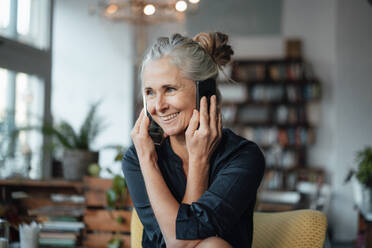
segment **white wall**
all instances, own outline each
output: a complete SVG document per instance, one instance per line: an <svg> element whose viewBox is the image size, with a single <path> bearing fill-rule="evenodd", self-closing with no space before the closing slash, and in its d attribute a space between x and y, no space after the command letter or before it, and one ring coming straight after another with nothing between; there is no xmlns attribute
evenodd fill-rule
<svg viewBox="0 0 372 248"><path fill-rule="evenodd" d="M71 122L75 127L79 127L88 110L89 104L97 100L102 100L99 112L107 124L107 128L98 139L95 145L97 149L108 144L114 144L130 145L129 135L132 121L132 82L133 76L132 31L126 23L114 23L107 20L97 14L93 15L89 14L89 8L97 5L98 1L86 0L56 0L54 11L53 64L52 97L52 113L55 120L65 119ZM100 161L103 166L111 162L112 158L106 153L100 153Z"/></svg>
<svg viewBox="0 0 372 248"><path fill-rule="evenodd" d="M372 99L372 78L371 74L372 64L372 52L371 48L372 40L372 31L371 27L372 19L372 6L367 3L367 0L356 0L352 1L344 0L339 0L337 8L336 35L336 82L334 90L336 124L334 132L336 133L334 145L334 156L335 160L331 167L333 172L334 199L333 203L332 221L338 238L341 239L355 238L356 231L357 227L356 223L357 215L351 203L353 200L351 185L344 186L343 183L345 176L350 168L356 168L355 160L355 152L367 145L372 145L372 117L371 113Z"/></svg>

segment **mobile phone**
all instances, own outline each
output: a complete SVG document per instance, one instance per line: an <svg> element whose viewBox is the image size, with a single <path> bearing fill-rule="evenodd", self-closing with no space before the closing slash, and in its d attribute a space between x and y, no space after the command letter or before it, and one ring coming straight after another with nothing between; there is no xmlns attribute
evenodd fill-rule
<svg viewBox="0 0 372 248"><path fill-rule="evenodd" d="M216 83L215 79L211 78L210 78L202 81L196 81L196 106L198 111L200 111L200 101L203 96L206 96L207 98L208 108L208 112L209 114L210 98L212 95L216 95Z"/></svg>
<svg viewBox="0 0 372 248"><path fill-rule="evenodd" d="M164 138L164 132L160 126L155 122L150 114L147 110L147 104L145 96L143 96L143 102L145 110L146 116L150 119L150 123L148 129L149 136L151 137L155 145L160 146Z"/></svg>

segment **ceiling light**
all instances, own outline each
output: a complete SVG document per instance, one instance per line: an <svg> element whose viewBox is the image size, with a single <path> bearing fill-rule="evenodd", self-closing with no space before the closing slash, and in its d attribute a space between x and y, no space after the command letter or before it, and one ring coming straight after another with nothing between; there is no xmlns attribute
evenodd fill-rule
<svg viewBox="0 0 372 248"><path fill-rule="evenodd" d="M106 8L106 12L111 15L112 13L113 15L116 11L117 13L118 7L116 4L111 4Z"/></svg>
<svg viewBox="0 0 372 248"><path fill-rule="evenodd" d="M178 1L175 6L176 10L180 12L184 12L187 8L187 4L186 2L181 0L182 1Z"/></svg>
<svg viewBox="0 0 372 248"><path fill-rule="evenodd" d="M147 4L144 8L144 14L150 16L148 15L152 15L154 14L156 10L154 5L150 4Z"/></svg>
<svg viewBox="0 0 372 248"><path fill-rule="evenodd" d="M156 24L166 22L180 22L186 19L186 13L195 13L198 9L200 0L98 0L98 13L111 20L122 21L144 25ZM91 15L97 12L95 11L90 11Z"/></svg>

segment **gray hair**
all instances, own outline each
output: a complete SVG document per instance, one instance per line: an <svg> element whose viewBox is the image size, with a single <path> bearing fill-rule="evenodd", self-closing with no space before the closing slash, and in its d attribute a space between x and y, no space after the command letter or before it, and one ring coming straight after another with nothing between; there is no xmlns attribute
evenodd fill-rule
<svg viewBox="0 0 372 248"><path fill-rule="evenodd" d="M209 78L217 78L219 70L219 66L218 65L207 51L197 42L191 39L178 34L175 34L170 37L160 37L149 50L145 56L141 66L140 73L141 81L144 68L148 62L165 57L169 57L170 63L178 68L183 76L191 80L198 81L205 80Z"/></svg>

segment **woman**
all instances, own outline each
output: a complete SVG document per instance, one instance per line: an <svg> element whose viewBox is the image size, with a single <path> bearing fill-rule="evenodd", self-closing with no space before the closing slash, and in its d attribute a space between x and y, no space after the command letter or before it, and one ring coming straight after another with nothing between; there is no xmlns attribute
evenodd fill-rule
<svg viewBox="0 0 372 248"><path fill-rule="evenodd" d="M143 87L143 93L147 103L147 110L155 122L159 124L167 137L160 146L155 146L148 133L149 119L143 109L131 133L134 145L127 151L123 161L123 170L134 205L144 226L143 247L250 247L252 242L253 214L257 190L263 175L265 164L263 155L256 144L236 135L228 129L222 129L221 114L218 107L218 99L215 95L211 97L209 111L206 96L200 100L200 113L195 109L196 105L195 81L217 78L219 68L229 62L233 51L227 43L229 37L220 33L202 33L191 39L176 34L168 38L159 38L143 61L141 72Z"/></svg>

